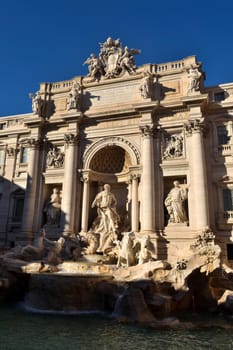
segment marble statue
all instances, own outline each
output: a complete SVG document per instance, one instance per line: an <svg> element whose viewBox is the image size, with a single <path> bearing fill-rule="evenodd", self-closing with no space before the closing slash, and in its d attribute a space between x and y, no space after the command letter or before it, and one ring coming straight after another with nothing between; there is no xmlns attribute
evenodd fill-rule
<svg viewBox="0 0 233 350"><path fill-rule="evenodd" d="M87 234L86 239L87 243L87 247L84 248L84 253L88 255L90 255L95 254L99 246L99 241L98 236L94 233L92 229L90 229Z"/></svg>
<svg viewBox="0 0 233 350"><path fill-rule="evenodd" d="M163 155L164 159L181 157L183 154L183 139L182 135L171 135L170 139L168 142Z"/></svg>
<svg viewBox="0 0 233 350"><path fill-rule="evenodd" d="M44 252L44 243L45 231L42 229L41 229L35 238L32 245L29 244L22 248L21 252L20 253L20 258L24 260L30 260L39 259L43 256Z"/></svg>
<svg viewBox="0 0 233 350"><path fill-rule="evenodd" d="M128 71L128 73L135 73L136 69L136 66L134 60L134 54L139 54L140 52L139 50L131 49L130 49L126 46L125 46L123 54L121 58L120 59L120 66Z"/></svg>
<svg viewBox="0 0 233 350"><path fill-rule="evenodd" d="M89 55L91 56L83 63L88 65L89 72L87 76L92 78L92 81L97 81L103 77L106 79L118 77L126 71L130 74L135 74L137 68L134 61L134 54L140 54L141 50L129 49L126 45L123 49L120 39L115 39L115 40L110 37L109 36L104 43L100 43L100 48L99 57L97 57L93 54Z"/></svg>
<svg viewBox="0 0 233 350"><path fill-rule="evenodd" d="M187 218L184 206L184 203L187 198L187 188L181 187L179 181L175 181L173 182L174 186L170 191L167 196L165 200L165 205L167 209L169 216L169 223L187 223Z"/></svg>
<svg viewBox="0 0 233 350"><path fill-rule="evenodd" d="M44 211L46 214L46 224L49 225L55 225L59 226L61 210L61 198L60 193L58 188L54 188L50 200L46 205L44 209Z"/></svg>
<svg viewBox="0 0 233 350"><path fill-rule="evenodd" d="M140 240L140 249L137 255L138 257L138 264L140 265L154 260L155 256L155 250L153 245L151 241L150 240L150 236L148 235L144 235Z"/></svg>
<svg viewBox="0 0 233 350"><path fill-rule="evenodd" d="M80 258L82 253L81 240L79 235L75 236L65 236L65 242L63 251L63 255L66 259L76 261Z"/></svg>
<svg viewBox="0 0 233 350"><path fill-rule="evenodd" d="M90 57L86 59L87 60L83 63L88 65L88 68L89 72L87 76L92 78L93 81L101 79L100 78L100 77L103 73L103 65L100 59L93 54L90 54Z"/></svg>
<svg viewBox="0 0 233 350"><path fill-rule="evenodd" d="M34 239L32 244L28 244L22 247L23 246L18 245L15 247L9 252L5 254L5 257L9 258L25 260L26 261L41 259L44 255L45 252L44 247L44 241L45 233L44 229L41 229L36 235Z"/></svg>
<svg viewBox="0 0 233 350"><path fill-rule="evenodd" d="M33 114L37 114L37 115L41 116L42 112L42 106L43 102L41 97L38 91L37 91L35 95L32 93L29 94L29 96L32 100L32 108Z"/></svg>
<svg viewBox="0 0 233 350"><path fill-rule="evenodd" d="M139 89L141 95L144 99L149 98L152 96L152 83L153 83L151 74L148 72L146 73L145 73L140 86Z"/></svg>
<svg viewBox="0 0 233 350"><path fill-rule="evenodd" d="M74 83L69 93L69 96L67 102L67 109L69 110L73 109L77 110L79 107L80 98L81 94L81 87L78 83Z"/></svg>
<svg viewBox="0 0 233 350"><path fill-rule="evenodd" d="M135 260L134 241L134 237L133 232L125 232L123 235L123 237L121 242L119 241L116 242L118 247L118 254L117 267L124 266L129 267L135 265Z"/></svg>
<svg viewBox="0 0 233 350"><path fill-rule="evenodd" d="M47 154L46 164L48 168L62 168L64 165L64 152L63 152L59 149L56 147L54 146L50 148Z"/></svg>
<svg viewBox="0 0 233 350"><path fill-rule="evenodd" d="M95 220L96 224L92 226L93 231L100 234L100 240L99 244L98 251L102 251L104 248L107 240L111 235L113 240L115 239L116 232L118 228L118 224L120 219L118 214L116 210L117 201L115 196L110 190L111 188L109 184L104 184L104 190L97 194L92 204L92 208L97 207L98 218Z"/></svg>
<svg viewBox="0 0 233 350"><path fill-rule="evenodd" d="M65 243L65 239L64 237L60 237L57 241L52 241L46 238L44 238L44 242L43 240L45 250L47 251L47 255L46 259L47 263L56 265L57 264L61 263L62 260L60 256L61 254L61 252Z"/></svg>
<svg viewBox="0 0 233 350"><path fill-rule="evenodd" d="M199 68L194 68L192 65L190 69L189 67L188 74L189 81L188 88L188 93L191 93L199 90L200 80L201 76L201 72L197 69Z"/></svg>

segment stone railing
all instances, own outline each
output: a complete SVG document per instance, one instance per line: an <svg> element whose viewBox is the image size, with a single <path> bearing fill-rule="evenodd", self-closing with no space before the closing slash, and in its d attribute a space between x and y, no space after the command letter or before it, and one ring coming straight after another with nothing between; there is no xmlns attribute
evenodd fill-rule
<svg viewBox="0 0 233 350"><path fill-rule="evenodd" d="M69 80L67 81L56 82L52 84L52 89L53 91L56 90L69 88L73 85L73 81Z"/></svg>
<svg viewBox="0 0 233 350"><path fill-rule="evenodd" d="M160 64L157 66L157 73L161 73L169 71L180 70L184 68L185 64L183 60L179 61L171 62L168 63Z"/></svg>
<svg viewBox="0 0 233 350"><path fill-rule="evenodd" d="M231 144L223 144L225 145L220 145L217 147L219 155L224 156L231 156L233 153L232 154L233 150L233 145Z"/></svg>
<svg viewBox="0 0 233 350"><path fill-rule="evenodd" d="M217 215L217 219L218 225L233 224L233 211L224 211L222 212L218 212Z"/></svg>

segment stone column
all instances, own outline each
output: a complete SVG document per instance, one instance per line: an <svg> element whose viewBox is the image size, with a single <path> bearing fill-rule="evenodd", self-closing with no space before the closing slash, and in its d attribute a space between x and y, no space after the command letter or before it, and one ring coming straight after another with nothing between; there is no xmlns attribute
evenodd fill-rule
<svg viewBox="0 0 233 350"><path fill-rule="evenodd" d="M160 163L162 162L161 157L161 129L157 126L154 130L154 153L156 156L154 160L154 185L156 190L155 195L155 199L154 203L155 207L155 226L156 232L160 232L164 227L164 198L163 177L161 168Z"/></svg>
<svg viewBox="0 0 233 350"><path fill-rule="evenodd" d="M36 206L36 200L37 200L36 196L38 179L39 173L38 174L39 155L40 141L33 138L28 140L28 146L30 147L29 160L27 174L27 184L24 203L23 217L21 229L23 234L27 240L31 241L33 237L33 228L34 218ZM38 215L37 211L35 215Z"/></svg>
<svg viewBox="0 0 233 350"><path fill-rule="evenodd" d="M89 208L89 200L90 194L89 179L88 174L84 174L86 175L83 175L83 198L82 207L81 226L81 233L86 234L88 230L88 226Z"/></svg>
<svg viewBox="0 0 233 350"><path fill-rule="evenodd" d="M141 231L147 233L155 233L155 224L154 220L155 216L154 195L154 163L153 140L153 127L146 125L140 128L142 132L142 168L143 166L142 175L142 192L141 196L142 206L142 213L141 218L142 224Z"/></svg>
<svg viewBox="0 0 233 350"><path fill-rule="evenodd" d="M203 137L203 131L204 127L199 120L192 120L186 127L186 135L191 138L188 140L189 148L190 176L189 203L189 217L190 225L191 229L197 230L201 230L209 226L209 213L208 202L207 183L206 170L204 150Z"/></svg>
<svg viewBox="0 0 233 350"><path fill-rule="evenodd" d="M132 175L132 189L131 208L131 227L132 231L137 232L138 232L139 228L139 219L138 200L138 177L135 173L134 175Z"/></svg>
<svg viewBox="0 0 233 350"><path fill-rule="evenodd" d="M78 136L71 134L66 134L64 138L66 147L65 158L65 164L63 185L62 192L62 203L61 208L62 212L62 216L63 234L66 235L73 235L74 233L75 206L75 200L77 185L77 169L78 147Z"/></svg>

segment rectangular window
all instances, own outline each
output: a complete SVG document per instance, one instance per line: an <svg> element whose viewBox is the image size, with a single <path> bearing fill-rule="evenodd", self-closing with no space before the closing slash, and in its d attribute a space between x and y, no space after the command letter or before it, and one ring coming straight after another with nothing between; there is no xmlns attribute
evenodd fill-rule
<svg viewBox="0 0 233 350"><path fill-rule="evenodd" d="M0 150L0 166L3 166L5 162L5 150Z"/></svg>
<svg viewBox="0 0 233 350"><path fill-rule="evenodd" d="M233 189L231 189L225 188L227 189L223 189L223 199L224 207L224 211L233 211Z"/></svg>
<svg viewBox="0 0 233 350"><path fill-rule="evenodd" d="M228 135L228 131L226 125L219 125L221 126L217 126L218 145L224 145L229 143L230 137Z"/></svg>
<svg viewBox="0 0 233 350"><path fill-rule="evenodd" d="M24 198L16 198L14 199L14 203L13 214L12 221L16 222L21 221L23 214Z"/></svg>
<svg viewBox="0 0 233 350"><path fill-rule="evenodd" d="M0 181L0 193L3 193L4 191L4 181Z"/></svg>
<svg viewBox="0 0 233 350"><path fill-rule="evenodd" d="M7 124L5 123L1 123L0 126L0 130L2 130L6 128Z"/></svg>
<svg viewBox="0 0 233 350"><path fill-rule="evenodd" d="M233 260L233 244L227 244L227 256L228 260Z"/></svg>
<svg viewBox="0 0 233 350"><path fill-rule="evenodd" d="M24 146L21 150L20 164L21 163L28 163L29 157L29 148L25 147Z"/></svg>

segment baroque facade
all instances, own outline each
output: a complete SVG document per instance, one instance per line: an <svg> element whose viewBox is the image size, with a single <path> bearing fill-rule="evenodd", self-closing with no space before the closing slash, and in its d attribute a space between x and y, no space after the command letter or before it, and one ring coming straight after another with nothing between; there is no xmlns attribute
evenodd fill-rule
<svg viewBox="0 0 233 350"><path fill-rule="evenodd" d="M32 113L0 118L0 245L9 247L19 243L30 242L42 226L50 238L57 238L63 235L86 235L94 225L98 210L92 203L105 184L109 184L115 199L117 219L117 230L122 231L133 231L140 237L148 235L155 245L159 259L177 260L189 254L189 248L201 233L211 231L222 250L222 261L228 264L233 263L233 148L233 83L209 87L204 86L205 75L199 62L192 56L173 62L158 64L146 64L137 68L133 57L141 51L122 46L120 39L109 38L101 44L98 56L92 53L86 62L89 72L85 77L78 76L66 81L41 84L38 93L29 95L32 100Z"/></svg>

